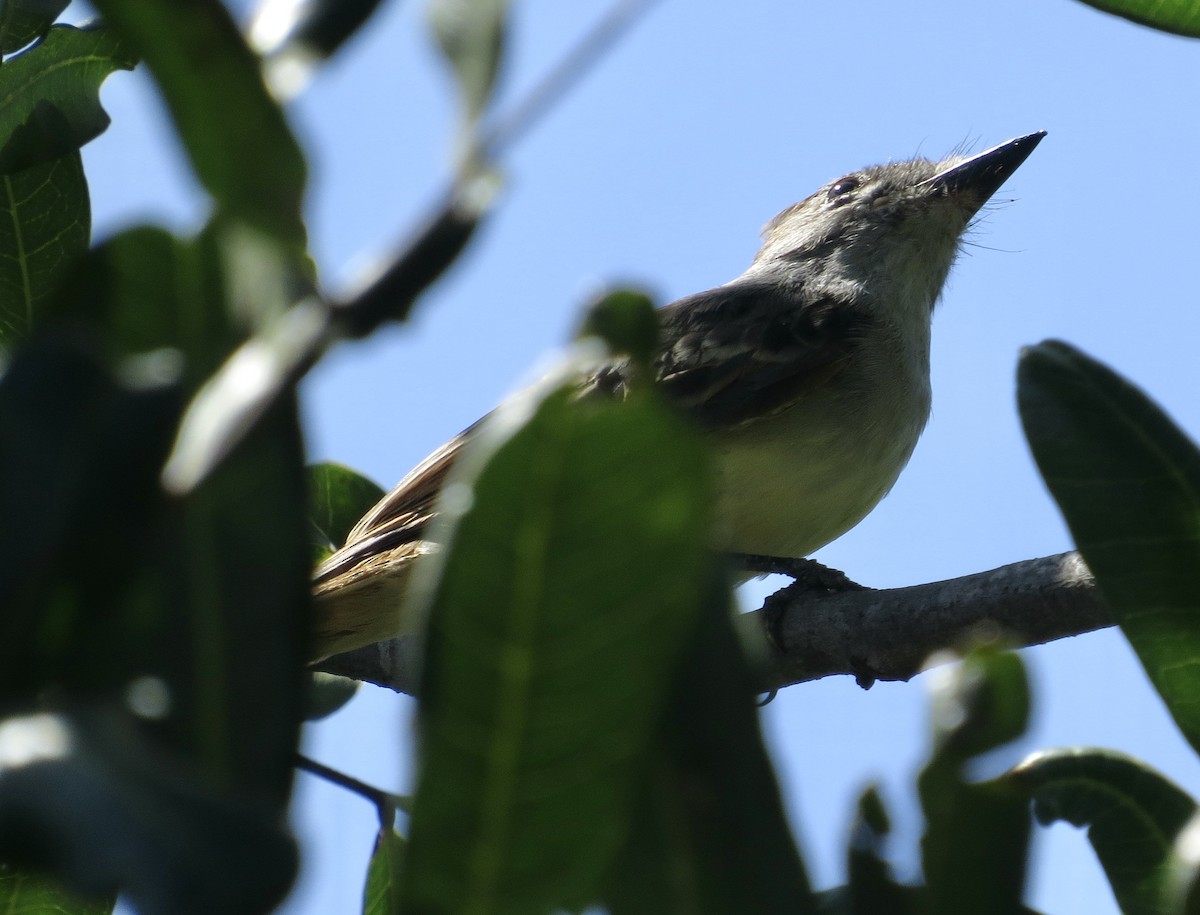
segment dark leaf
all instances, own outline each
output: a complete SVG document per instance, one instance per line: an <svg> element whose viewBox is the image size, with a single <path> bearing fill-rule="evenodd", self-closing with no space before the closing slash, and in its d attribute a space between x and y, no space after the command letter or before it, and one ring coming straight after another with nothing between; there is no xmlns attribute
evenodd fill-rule
<svg viewBox="0 0 1200 915"><path fill-rule="evenodd" d="M108 915L113 911L116 901L115 893L106 898L86 900L66 891L45 876L10 866L0 864L0 910L13 915L85 915Z"/></svg>
<svg viewBox="0 0 1200 915"><path fill-rule="evenodd" d="M1043 825L1062 820L1087 829L1087 836L1105 871L1122 912L1126 915L1148 915L1182 911L1178 904L1182 889L1180 875L1189 872L1196 862L1182 860L1176 841L1197 812L1196 802L1173 783L1138 760L1113 751L1085 748L1069 748L1038 753L1009 773L1006 779L1033 799L1035 813Z"/></svg>
<svg viewBox="0 0 1200 915"><path fill-rule="evenodd" d="M9 54L24 47L45 34L57 18L66 9L71 0L0 0L0 53Z"/></svg>
<svg viewBox="0 0 1200 915"><path fill-rule="evenodd" d="M0 593L6 595L0 621L0 695L27 696L53 686L123 687L146 654L152 654L153 632L165 623L166 608L150 608L138 579L155 546L150 531L164 511L156 478L171 441L182 400L178 387L170 383L133 389L121 385L89 351L73 343L42 336L18 350L0 380L0 541L6 544L0 563Z"/></svg>
<svg viewBox="0 0 1200 915"><path fill-rule="evenodd" d="M302 250L306 240L300 211L307 172L303 156L278 104L270 97L263 83L257 57L246 45L230 14L219 0L96 0L95 4L107 21L138 50L160 87L199 180L227 214L256 227L294 250Z"/></svg>
<svg viewBox="0 0 1200 915"><path fill-rule="evenodd" d="M52 27L44 40L4 63L0 70L0 96L6 101L0 108L0 173L11 173L56 159L79 148L108 128L109 118L99 104L99 87L106 77L116 69L132 69L137 59L111 29L96 27L83 29L62 25Z"/></svg>
<svg viewBox="0 0 1200 915"><path fill-rule="evenodd" d="M468 909L474 905L517 914L589 902L626 829L640 775L684 637L692 626L706 581L704 468L695 435L648 395L622 403L576 401L572 383L549 394L528 392L493 415L458 464L442 505L444 527L433 538L452 545L424 568L435 581L428 618L433 621L422 689L420 771L406 856L403 898L413 911Z"/></svg>
<svg viewBox="0 0 1200 915"><path fill-rule="evenodd" d="M962 913L1006 915L1018 910L1023 889L1030 827L1027 798L1004 780L970 784L963 771L970 759L1016 738L1023 732L1028 714L1028 688L1022 664L1016 655L980 650L969 655L958 667L945 673L934 696L934 753L919 777L918 787L927 825L922 844L923 869L926 881L924 911L930 915L958 915Z"/></svg>
<svg viewBox="0 0 1200 915"><path fill-rule="evenodd" d="M30 335L49 295L56 290L78 258L86 250L90 237L90 202L80 156L77 151L32 167L0 177L0 348L10 351L17 341Z"/></svg>
<svg viewBox="0 0 1200 915"><path fill-rule="evenodd" d="M660 739L640 770L643 784L625 844L607 878L602 901L612 915L660 915L679 913L723 915L730 912L802 913L815 911L804 870L786 821L775 776L761 739L753 678L734 630L725 574L712 575L710 597L691 641L685 647L671 698L662 717Z"/></svg>
<svg viewBox="0 0 1200 915"><path fill-rule="evenodd" d="M190 755L199 757L224 781L283 803L287 796L307 688L303 662L309 655L309 542L303 454L294 396L284 397L243 440L207 480L178 503L164 551L169 603L186 625L177 625L160 634L159 654L167 666L161 674L172 683L179 714L166 722L171 737Z"/></svg>
<svg viewBox="0 0 1200 915"><path fill-rule="evenodd" d="M1111 610L1185 737L1200 751L1200 592L1200 543L1197 508L1200 503L1200 451L1166 415L1139 390L1102 365L1064 343L1050 341L1024 352L1018 376L1018 397L1024 429L1038 466Z"/></svg>
<svg viewBox="0 0 1200 915"><path fill-rule="evenodd" d="M248 328L240 326L227 302L228 271L222 257L219 226L211 226L193 240L180 239L158 228L136 227L112 237L80 258L48 310L48 321L78 325L116 360L130 355L173 351L179 355L179 368L189 389L194 389L223 363L231 349L244 339Z"/></svg>
<svg viewBox="0 0 1200 915"><path fill-rule="evenodd" d="M164 756L140 733L132 717L114 707L79 706L67 713L32 713L0 720L0 855L18 864L48 870L73 890L95 896L123 892L143 915L208 915L213 912L257 914L269 910L286 892L296 869L296 851L275 810L235 801L181 771L176 761Z"/></svg>

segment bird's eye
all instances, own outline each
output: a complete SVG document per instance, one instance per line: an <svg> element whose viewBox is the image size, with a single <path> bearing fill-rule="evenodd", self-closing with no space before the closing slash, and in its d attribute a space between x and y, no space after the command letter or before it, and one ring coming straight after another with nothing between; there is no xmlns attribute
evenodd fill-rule
<svg viewBox="0 0 1200 915"><path fill-rule="evenodd" d="M861 180L856 176L851 175L839 179L830 189L828 193L828 199L833 200L850 193L857 189L861 185Z"/></svg>

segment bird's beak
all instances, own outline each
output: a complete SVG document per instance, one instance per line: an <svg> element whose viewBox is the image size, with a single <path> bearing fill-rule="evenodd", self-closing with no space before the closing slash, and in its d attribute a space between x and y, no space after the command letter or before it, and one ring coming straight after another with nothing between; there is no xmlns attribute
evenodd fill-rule
<svg viewBox="0 0 1200 915"><path fill-rule="evenodd" d="M1046 131L1038 131L1006 142L952 165L921 184L927 188L947 194L955 199L972 214L989 199L1026 159L1045 136Z"/></svg>

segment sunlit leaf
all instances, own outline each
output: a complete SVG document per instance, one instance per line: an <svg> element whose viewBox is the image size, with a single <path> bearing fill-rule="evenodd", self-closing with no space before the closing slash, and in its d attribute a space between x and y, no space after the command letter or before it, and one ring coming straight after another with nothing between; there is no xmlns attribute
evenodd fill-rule
<svg viewBox="0 0 1200 915"><path fill-rule="evenodd" d="M90 236L90 208L87 185L79 153L71 153L17 172L0 175L0 348L8 349L31 332L49 295L57 289L79 257L87 248Z"/></svg>
<svg viewBox="0 0 1200 915"><path fill-rule="evenodd" d="M1097 9L1164 31L1192 37L1200 37L1200 6L1193 0L1082 0Z"/></svg>
<svg viewBox="0 0 1200 915"><path fill-rule="evenodd" d="M367 478L341 465L331 462L326 462L308 467L308 479L312 517L318 527L335 546L345 542L346 536L359 519L385 494L382 488Z"/></svg>
<svg viewBox="0 0 1200 915"><path fill-rule="evenodd" d="M400 871L404 845L404 838L391 827L384 827L379 833L370 863L364 895L363 915L397 915L402 911L400 905Z"/></svg>

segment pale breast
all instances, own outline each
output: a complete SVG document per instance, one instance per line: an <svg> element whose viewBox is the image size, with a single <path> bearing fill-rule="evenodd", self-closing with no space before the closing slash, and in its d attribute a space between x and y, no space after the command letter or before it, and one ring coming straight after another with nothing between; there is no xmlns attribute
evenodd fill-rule
<svg viewBox="0 0 1200 915"><path fill-rule="evenodd" d="M839 396L811 396L771 417L714 435L716 501L715 546L727 552L804 557L856 525L890 490L909 458L928 417L930 398L926 367L897 360L888 371L870 371L871 378L887 379L888 390L867 390L868 386L843 377Z"/></svg>

